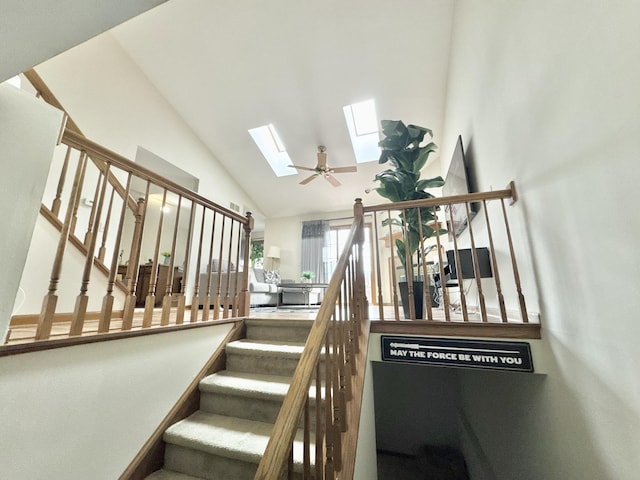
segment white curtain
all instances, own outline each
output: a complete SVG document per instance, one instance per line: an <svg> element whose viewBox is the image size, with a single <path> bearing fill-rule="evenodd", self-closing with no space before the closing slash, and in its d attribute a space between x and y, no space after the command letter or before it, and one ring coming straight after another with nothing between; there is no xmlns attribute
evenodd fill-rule
<svg viewBox="0 0 640 480"><path fill-rule="evenodd" d="M302 271L312 271L315 275L312 281L320 283L328 283L327 273L324 264L323 253L326 243L326 239L329 229L329 222L324 220L318 220L316 221L309 221L303 222L302 227L301 263Z"/></svg>

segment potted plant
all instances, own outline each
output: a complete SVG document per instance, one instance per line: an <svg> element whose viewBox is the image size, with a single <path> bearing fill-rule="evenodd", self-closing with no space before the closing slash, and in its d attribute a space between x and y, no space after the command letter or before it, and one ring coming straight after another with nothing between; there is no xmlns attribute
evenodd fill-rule
<svg viewBox="0 0 640 480"><path fill-rule="evenodd" d="M167 251L163 252L161 252L161 254L164 258L164 265L169 265L170 262L171 252Z"/></svg>
<svg viewBox="0 0 640 480"><path fill-rule="evenodd" d="M315 275L314 272L310 271L303 271L301 274L301 278L304 283L308 283L311 282L311 281Z"/></svg>
<svg viewBox="0 0 640 480"><path fill-rule="evenodd" d="M406 125L401 121L381 120L383 138L379 143L382 150L379 164L389 163L391 167L377 174L374 179L379 185L375 190L383 197L395 202L433 198L434 196L425 189L444 186L444 180L440 176L428 179L421 179L421 170L426 164L430 154L437 149L436 144L430 141L423 145L425 136L432 137L432 131L426 128L414 125ZM402 237L395 240L396 253L405 273L405 281L399 283L405 317L409 319L408 286L408 279L413 278L415 310L417 319L422 317L422 294L424 287L421 265L427 252L420 252L421 243L424 247L424 239L447 232L443 229L439 229L436 214L438 207L405 209L395 218L383 220L384 227L390 224L400 228Z"/></svg>

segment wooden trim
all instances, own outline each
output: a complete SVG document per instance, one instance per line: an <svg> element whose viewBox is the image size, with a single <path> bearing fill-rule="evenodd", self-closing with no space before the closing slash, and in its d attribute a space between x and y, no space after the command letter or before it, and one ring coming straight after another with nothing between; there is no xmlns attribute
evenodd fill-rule
<svg viewBox="0 0 640 480"><path fill-rule="evenodd" d="M95 343L149 335L160 334L186 330L192 328L200 328L229 323L235 323L240 321L244 321L244 318L234 318L232 319L194 323L162 327L154 327L145 329L124 331L60 339L36 341L27 343L0 346L0 357L41 351Z"/></svg>
<svg viewBox="0 0 640 480"><path fill-rule="evenodd" d="M244 321L238 321L190 384L175 404L142 447L119 478L119 480L142 480L155 471L161 469L164 462L164 455L165 445L162 437L167 428L190 415L199 409L200 399L199 382L207 376L224 369L226 365L226 359L225 348L227 343L246 337L246 329Z"/></svg>
<svg viewBox="0 0 640 480"><path fill-rule="evenodd" d="M11 317L10 326L11 327L37 326L40 314L25 314L23 315L15 315ZM73 314L71 311L66 313L58 313L54 315L53 323L59 323L72 322ZM86 313L85 320L99 320L101 315L101 311L91 311ZM124 311L122 310L112 311L111 318L120 319L122 318Z"/></svg>
<svg viewBox="0 0 640 480"><path fill-rule="evenodd" d="M421 320L413 321L371 321L371 333L398 334L445 336L506 338L527 339L541 339L541 324L505 323L497 323L449 322Z"/></svg>

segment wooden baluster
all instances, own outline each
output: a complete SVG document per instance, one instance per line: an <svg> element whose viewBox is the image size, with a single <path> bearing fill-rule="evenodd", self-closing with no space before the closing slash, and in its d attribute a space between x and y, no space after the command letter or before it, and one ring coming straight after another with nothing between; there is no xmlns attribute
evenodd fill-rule
<svg viewBox="0 0 640 480"><path fill-rule="evenodd" d="M425 307L423 310L423 319L426 310L428 320L433 320L432 306L429 286L429 279L427 270L423 230L421 214L420 208L417 208L419 236L420 240L419 253L419 261L422 267L423 289L423 303ZM436 228L437 226L437 219L436 221Z"/></svg>
<svg viewBox="0 0 640 480"><path fill-rule="evenodd" d="M174 229L170 253L167 280L162 304L161 325L165 326L169 324L170 315L173 302L173 293L174 271L177 238L179 225L182 201L182 197L181 194L178 198L178 203L176 209L176 217L174 225Z"/></svg>
<svg viewBox="0 0 640 480"><path fill-rule="evenodd" d="M87 246L91 243L93 237L99 226L99 224L95 226L96 231L94 228L94 221L96 217L96 210L99 192L100 192L100 185L102 182L102 177L109 175L104 175L102 171L99 171L95 189L94 193L94 197L92 201L90 214L87 226L87 230L84 237L84 245Z"/></svg>
<svg viewBox="0 0 640 480"><path fill-rule="evenodd" d="M480 275L480 271L475 243L471 221L470 211L468 201L465 205L471 248L474 270L474 276L476 280L476 284L478 289L478 294L481 312L481 317L483 322L488 322L486 311L485 298L482 289L482 283ZM460 279L462 276L462 272L461 268L457 268L458 276Z"/></svg>
<svg viewBox="0 0 640 480"><path fill-rule="evenodd" d="M525 324L529 322L525 301L521 286L520 278L515 255L510 229L505 206L504 199L501 199L502 208L504 221L505 221L506 233L508 241L515 282L518 295L521 312L522 320Z"/></svg>
<svg viewBox="0 0 640 480"><path fill-rule="evenodd" d="M193 226L195 218L195 213L196 203L191 202L190 214L185 248L184 265L182 275L181 286L179 294L177 297L176 320L176 324L183 324L186 306L186 286L188 283L188 278L190 271L190 263L191 247L193 231ZM197 302L195 308L197 312Z"/></svg>
<svg viewBox="0 0 640 480"><path fill-rule="evenodd" d="M72 215L70 231L70 235L75 235L76 226L78 218L77 215L80 200L82 193L81 189L75 197L74 202L72 208ZM88 161L83 162L80 180L79 185L84 186L84 180ZM82 152L85 156L87 155L85 151Z"/></svg>
<svg viewBox="0 0 640 480"><path fill-rule="evenodd" d="M292 443L288 458L287 473L287 479L289 480L293 480L294 476L294 445L295 439Z"/></svg>
<svg viewBox="0 0 640 480"><path fill-rule="evenodd" d="M128 289L128 294L125 300L124 307L122 329L123 331L130 330L133 324L133 316L137 301L136 293L139 275L139 267L140 257L144 228L144 221L146 217L146 209L148 204L148 200L150 187L150 182L147 182L146 190L144 198L138 198L136 210L134 214L134 228L128 263L126 276Z"/></svg>
<svg viewBox="0 0 640 480"><path fill-rule="evenodd" d="M464 290L464 286L463 279L461 273L457 274L459 292L462 312L463 317L463 321L467 322L469 321L468 312L466 301L466 295ZM455 232L452 232L453 241L454 245L454 250L455 266L461 266L459 251L457 241L457 237ZM453 209L449 207L450 224L453 228L454 223L453 214Z"/></svg>
<svg viewBox="0 0 640 480"><path fill-rule="evenodd" d="M251 242L251 234L254 224L254 220L251 212L246 212L246 222L244 225L244 248L243 252L244 258L243 264L244 264L242 283L242 290L239 302L239 316L249 316L250 312L249 274Z"/></svg>
<svg viewBox="0 0 640 480"><path fill-rule="evenodd" d="M72 149L70 146L67 146L65 157L62 168L58 183L55 197L53 201L51 210L54 216L58 217L61 204L62 200L61 199L68 168L69 160Z"/></svg>
<svg viewBox="0 0 640 480"><path fill-rule="evenodd" d="M333 391L330 353L328 335L325 339L325 390L325 446L326 450L325 469L325 476L333 480L335 471L333 457L335 449L335 430L333 424Z"/></svg>
<svg viewBox="0 0 640 480"><path fill-rule="evenodd" d="M101 245L98 252L98 259L104 263L106 252L106 246L111 218L112 209L114 198L115 190L116 189L112 188L106 217L104 225Z"/></svg>
<svg viewBox="0 0 640 480"><path fill-rule="evenodd" d="M241 276L239 268L240 268L240 255L242 240L242 224L238 221L238 228L236 248L236 269L235 282L233 286L234 292L234 297L232 300L233 309L232 312L232 317L238 317L239 315L240 289L240 284Z"/></svg>
<svg viewBox="0 0 640 480"><path fill-rule="evenodd" d="M340 471L342 467L341 437L343 416L341 405L339 380L338 375L338 360L335 350L329 350L328 360L331 365L331 381L333 394L332 395L333 399L332 403L333 407L333 419L332 424L333 436L332 440L333 446L333 465L334 471ZM327 335L327 347L330 348Z"/></svg>
<svg viewBox="0 0 640 480"><path fill-rule="evenodd" d="M197 255L196 260L195 280L194 289L191 305L191 313L190 322L193 323L197 322L197 318L199 307L200 274L202 258L202 252L204 236L204 232L206 213L206 208L203 206L199 238ZM203 315L204 313L204 308L207 308L203 302ZM204 297L208 303L208 295Z"/></svg>
<svg viewBox="0 0 640 480"><path fill-rule="evenodd" d="M500 279L494 245L492 235L491 227L490 225L486 200L483 200L483 207L487 229L493 269L493 275L495 280L498 299L501 315L502 322L506 322L508 321L505 304L504 297L502 292Z"/></svg>
<svg viewBox="0 0 640 480"><path fill-rule="evenodd" d="M409 240L408 226L406 218L406 210L402 210L401 217L402 215L403 233L403 239L405 246L405 265L404 263L408 294L409 320L415 320L416 316L414 296L413 267L413 259L410 251ZM406 311L407 305L402 305L406 316Z"/></svg>
<svg viewBox="0 0 640 480"><path fill-rule="evenodd" d="M76 197L80 195L82 171L86 162L86 154L81 152L76 169L72 189L70 194L64 222L62 227L52 268L48 292L44 297L35 337L36 340L45 340L49 338L52 326L58 297L56 293L60 277L65 250L71 230L73 211L73 207Z"/></svg>
<svg viewBox="0 0 640 480"><path fill-rule="evenodd" d="M70 328L70 336L74 336L81 335L84 325L89 298L87 294L89 283L94 262L95 249L97 241L95 235L91 235L89 243L87 246L87 252L80 291L80 293L77 298ZM108 175L111 164L107 163L105 167L105 175L103 175L101 185L94 217L93 231L97 231L100 222L102 210L106 194Z"/></svg>
<svg viewBox="0 0 640 480"><path fill-rule="evenodd" d="M325 399L322 398L322 375L321 364L322 354L321 354L316 364L315 375L315 388L316 410L315 443L315 479L318 480L322 479L324 451L324 437L323 418L327 418L323 414L323 409L326 409L326 385L325 388Z"/></svg>
<svg viewBox="0 0 640 480"><path fill-rule="evenodd" d="M104 333L109 332L114 300L113 293L113 288L117 274L119 258L119 253L121 245L124 222L127 211L127 202L126 200L129 196L132 178L132 174L128 173L125 194L122 200L122 204L117 233L115 239L109 274L106 294L103 300L98 328L98 333ZM109 214L112 206L114 189L113 188L109 208Z"/></svg>
<svg viewBox="0 0 640 480"><path fill-rule="evenodd" d="M227 270L224 301L220 303L222 303L223 307L223 318L228 318L230 298L230 282L232 271L232 252L233 240L234 220L230 218L231 226L230 224L229 240L227 252L228 252Z"/></svg>
<svg viewBox="0 0 640 480"><path fill-rule="evenodd" d="M308 392L305 402L304 411L303 429L304 427L303 436L303 479L311 479L310 450L310 432L311 428L310 421L310 400Z"/></svg>
<svg viewBox="0 0 640 480"><path fill-rule="evenodd" d="M396 269L395 266L395 243L393 237L392 227L391 220L391 210L387 210L388 218L388 228L391 257L390 256L391 262L390 267L391 279L392 297L394 309L395 320L400 320L399 309L399 305L397 291Z"/></svg>
<svg viewBox="0 0 640 480"><path fill-rule="evenodd" d="M336 378L336 383L338 395L338 406L337 413L339 420L338 424L341 431L346 427L345 420L346 397L344 384L345 382L345 364L344 339L344 329L342 324L338 329L338 322L334 315L331 322L333 333L332 341L336 366L335 372Z"/></svg>
<svg viewBox="0 0 640 480"><path fill-rule="evenodd" d="M216 213L217 212L213 211L213 217L211 234L208 258L207 276L206 293L205 298L205 302L203 306L203 312L202 321L209 321L209 311L210 313L212 299L211 298L211 288L213 265L213 258L214 238L216 226ZM217 319L217 316L214 316L214 319ZM219 282L219 275L218 277L218 284Z"/></svg>
<svg viewBox="0 0 640 480"><path fill-rule="evenodd" d="M379 319L384 321L384 303L382 289L382 283L380 250L378 229L377 212L373 212L374 238L374 253L377 282L377 291L378 311Z"/></svg>
<svg viewBox="0 0 640 480"><path fill-rule="evenodd" d="M219 266L217 274L217 289L215 294L214 303L214 318L216 321L219 317L219 311L221 306L222 282L222 278L223 268L222 270L223 257L224 241L225 235L226 217L222 216L222 230L219 245L218 264ZM230 274L227 270L227 276Z"/></svg>
<svg viewBox="0 0 640 480"><path fill-rule="evenodd" d="M443 307L446 321L451 321L450 314L450 303L448 290L446 286L446 277L444 269L444 259L442 253L442 246L440 240L440 236L436 234L436 243L438 254L439 263L440 271L440 279L442 294ZM436 228L439 233L439 225L436 217Z"/></svg>
<svg viewBox="0 0 640 480"><path fill-rule="evenodd" d="M143 328L148 328L152 325L155 306L156 290L158 281L160 266L158 262L162 233L164 225L164 221L167 191L165 187L163 190L163 194L157 231L150 278L149 283L149 288L145 303L143 318Z"/></svg>

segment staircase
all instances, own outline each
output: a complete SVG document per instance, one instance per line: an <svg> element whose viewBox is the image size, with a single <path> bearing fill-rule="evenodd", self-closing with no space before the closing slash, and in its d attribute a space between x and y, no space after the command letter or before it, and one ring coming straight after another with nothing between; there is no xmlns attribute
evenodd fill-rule
<svg viewBox="0 0 640 480"><path fill-rule="evenodd" d="M165 449L164 468L147 477L148 480L232 479L237 480L252 479L265 449L278 414L311 327L313 320L279 319L246 319L247 335L245 339L229 343L226 347L226 369L204 378L199 384L200 396L200 409L192 415L168 428L164 434ZM301 473L303 460L302 429L294 445L294 469Z"/></svg>

